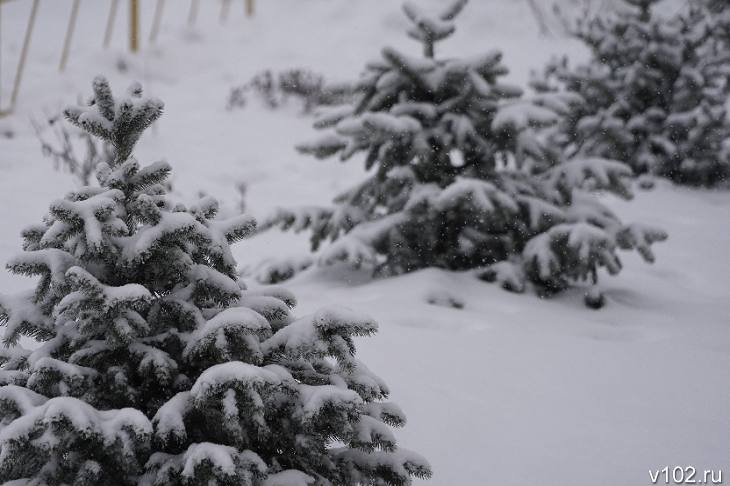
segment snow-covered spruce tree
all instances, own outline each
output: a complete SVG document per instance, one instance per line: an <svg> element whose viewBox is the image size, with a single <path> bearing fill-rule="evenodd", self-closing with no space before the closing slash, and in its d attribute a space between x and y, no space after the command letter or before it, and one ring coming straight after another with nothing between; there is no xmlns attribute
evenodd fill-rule
<svg viewBox="0 0 730 486"><path fill-rule="evenodd" d="M667 236L660 230L636 225L626 225L584 190L599 189L630 198L627 178L632 174L624 164L604 159L581 157L562 162L559 151L548 150L540 131L555 124L576 100L576 95L547 93L528 100L521 97L521 89L498 81L507 71L497 50L461 60L435 57L435 44L455 32L453 20L467 2L459 0L436 16L430 16L408 2L403 8L412 25L408 34L423 44L424 57L416 59L390 47L382 50L382 59L369 63L358 85L360 94L354 105L333 111L319 119L315 126L330 132L318 141L300 146L299 150L323 159L338 154L343 161L363 152L369 175L363 182L336 198L334 207L283 209L261 225L261 230L277 226L287 229L312 230L311 248L316 251L325 240L335 241L320 251L319 262L326 264L341 260L373 266L381 274L396 274L430 266L461 270L494 265L481 275L487 280L497 280L508 289L522 292L529 279L543 295L559 291L581 281L595 283L600 266L615 274L620 268L617 249L637 249L649 261L653 261L650 244ZM291 275L296 269L275 262L264 266L262 276Z"/></svg>
<svg viewBox="0 0 730 486"><path fill-rule="evenodd" d="M67 109L68 120L115 146L114 162L100 165L98 172L99 187L86 187L52 203L44 222L24 230L24 253L8 263L14 273L41 277L35 290L0 298L0 322L6 326L0 364L0 483L15 485L145 485L261 485L270 486L410 484L412 476L429 477L429 465L417 455L398 448L389 426L404 424L402 411L387 401L388 387L355 358L353 337L372 334L377 325L369 319L336 307L296 320L289 314L295 299L284 290L248 291L235 280L235 264L229 245L250 233L255 223L245 215L227 221L215 219L217 203L209 197L188 208L170 201L162 184L171 170L163 161L142 168L130 154L142 131L162 114L162 102L142 97L140 85L133 85L127 98L116 102L105 79L96 78L90 107ZM18 344L22 335L39 341L28 350Z"/></svg>
<svg viewBox="0 0 730 486"><path fill-rule="evenodd" d="M621 0L625 7L617 13L580 20L572 33L592 51L590 62L574 67L569 66L566 58L552 60L543 73L536 75L533 85L543 91L561 90L580 95L586 101L575 105L550 142L564 148L569 156L576 154L609 158L626 162L636 174L651 173L685 184L710 186L726 181L730 176L730 123L725 109L730 91L730 42L730 12L711 12L699 2L692 2L685 10L668 19L656 4L660 0Z"/></svg>

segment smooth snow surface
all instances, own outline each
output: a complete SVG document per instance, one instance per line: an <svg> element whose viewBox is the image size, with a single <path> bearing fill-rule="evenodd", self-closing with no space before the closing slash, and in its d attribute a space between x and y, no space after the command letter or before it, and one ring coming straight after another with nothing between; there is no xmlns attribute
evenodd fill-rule
<svg viewBox="0 0 730 486"><path fill-rule="evenodd" d="M374 282L367 275L338 268L309 270L284 285L298 296L297 317L333 304L371 315L379 324L378 336L358 341L360 359L385 380L409 421L404 429L395 431L400 444L425 456L435 469L430 485L649 485L648 470L690 464L699 470L727 467L730 431L730 193L682 189L660 182L653 191L638 191L634 202L608 201L624 220L655 224L669 232L669 240L655 246L656 264L646 266L637 255L627 255L620 276L602 278L608 305L598 312L586 309L576 291L545 302L531 294L514 295L464 274L430 270ZM229 90L265 68L307 67L338 80L350 79L387 44L418 57L420 47L403 33L407 23L396 0L259 0L255 19L243 18L243 2L233 2L227 25L218 25L220 2L202 1L196 28L186 26L188 1L168 2L158 44L152 48L146 42L155 1L143 2L142 55L124 54L126 7L121 3L111 50L101 50L108 1L83 2L66 72L60 76L56 70L71 0L42 1L16 114L0 119L0 261L7 262L21 249L20 229L39 221L51 202L75 186L70 176L54 172L51 161L43 158L29 122L89 94L92 76L105 73L118 93L134 80L165 101L165 115L142 139L135 155L143 165L165 158L172 164L175 194L190 201L201 190L224 201L223 211L232 214L237 202L236 183L248 183L248 208L260 219L278 206L321 205L362 177L360 162L317 161L297 154L293 146L317 136L295 102L274 112L252 99L244 109L225 111ZM527 0L473 0L458 24L455 37L443 43L443 54L477 55L498 47L512 72L507 81L524 86L531 67L540 67L552 54L567 52L577 60L586 55L580 47L561 37L539 37ZM19 0L2 4L2 102L5 107L31 1ZM234 247L240 265L253 265L268 257L299 256L307 251L307 238L274 232ZM12 293L32 282L1 273L0 292ZM435 295L454 295L464 309L427 303Z"/></svg>

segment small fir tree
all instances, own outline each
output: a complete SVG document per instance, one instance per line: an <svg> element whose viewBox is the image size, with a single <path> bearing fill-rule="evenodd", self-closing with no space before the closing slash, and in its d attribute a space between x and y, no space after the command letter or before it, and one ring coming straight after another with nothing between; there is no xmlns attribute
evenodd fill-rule
<svg viewBox="0 0 730 486"><path fill-rule="evenodd" d="M615 274L621 268L617 249L637 249L648 262L654 260L649 245L666 237L662 230L636 225L626 225L585 191L591 189L607 191L626 198L631 197L627 180L631 172L619 162L593 157L578 157L565 161L545 143L543 131L557 122L580 99L573 94L547 93L525 100L520 89L499 81L507 73L498 50L467 58L438 58L434 46L455 32L454 19L466 5L466 0L457 1L437 15L429 15L408 2L403 9L411 24L408 35L422 43L424 58L414 58L392 48L384 48L381 59L368 64L357 86L360 93L354 105L325 114L314 126L330 132L318 141L298 147L301 152L324 158L338 155L344 161L362 152L369 175L364 181L336 198L334 206L280 210L261 226L312 231L311 248L316 251L326 239L334 242L320 252L319 263L328 264L343 260L359 265L369 265L382 274L397 274L429 266L460 270L488 267L481 277L499 281L508 290L523 291L530 280L543 295L559 291L581 281L595 283L600 266ZM261 273L267 277L293 274L297 270L277 262L265 264Z"/></svg>
<svg viewBox="0 0 730 486"><path fill-rule="evenodd" d="M656 6L659 0L622 0L623 9L615 13L579 21L573 33L593 53L588 63L574 67L569 66L566 58L553 60L532 82L540 91L562 91L579 95L585 101L576 104L552 136L551 142L563 148L570 157L576 154L609 158L626 162L636 174L649 173L668 178L678 183L709 186L727 181L730 173L730 122L725 109L729 93L730 11L711 12L699 2L689 5L686 10L668 19Z"/></svg>
<svg viewBox="0 0 730 486"><path fill-rule="evenodd" d="M139 85L132 86L128 97L116 102L105 79L96 78L91 107L68 109L66 115L71 122L114 146L114 161L98 166L99 187L86 187L52 203L44 222L24 230L24 253L8 263L14 273L41 277L35 290L0 298L0 322L6 326L0 362L0 478L4 485L131 485L154 486L232 485L283 486L380 484L408 485L413 477L429 477L429 465L417 455L398 448L389 426L400 426L406 420L397 406L386 401L388 387L355 358L354 337L374 334L377 325L368 318L334 307L297 320L289 313L295 298L283 290L249 291L235 279L235 264L229 245L251 233L255 222L243 215L229 220L216 219L217 203L208 197L189 207L172 202L163 188L171 168L162 161L142 168L131 155L137 138L162 114L162 102L143 97ZM17 342L22 335L37 340L39 345L28 350Z"/></svg>

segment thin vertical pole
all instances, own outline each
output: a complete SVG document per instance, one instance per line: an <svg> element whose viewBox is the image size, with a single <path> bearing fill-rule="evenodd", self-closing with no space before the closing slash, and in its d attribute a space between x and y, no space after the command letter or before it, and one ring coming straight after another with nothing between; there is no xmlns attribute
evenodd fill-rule
<svg viewBox="0 0 730 486"><path fill-rule="evenodd" d="M130 0L130 9L129 42L130 51L134 53L138 52L139 48L139 5L138 0Z"/></svg>
<svg viewBox="0 0 730 486"><path fill-rule="evenodd" d="M219 19L221 24L225 23L227 19L230 7L230 0L221 0L221 6L220 19Z"/></svg>
<svg viewBox="0 0 730 486"><path fill-rule="evenodd" d="M118 4L118 0L111 0L110 9L107 21L103 46L104 48L108 48L111 40Z"/></svg>
<svg viewBox="0 0 730 486"><path fill-rule="evenodd" d="M80 0L74 0L73 3L66 34L64 41L59 67L60 72L64 71L66 65L77 18Z"/></svg>
<svg viewBox="0 0 730 486"><path fill-rule="evenodd" d="M528 0L528 3L538 24L539 29L542 36L546 36L550 35L550 30L545 19L544 13L538 6L534 0Z"/></svg>
<svg viewBox="0 0 730 486"><path fill-rule="evenodd" d="M245 6L246 16L250 17L254 15L254 0L245 0Z"/></svg>
<svg viewBox="0 0 730 486"><path fill-rule="evenodd" d="M11 96L11 111L15 108L23 73L31 38L37 12L39 0L33 0L33 2L26 30L18 67Z"/></svg>
<svg viewBox="0 0 730 486"><path fill-rule="evenodd" d="M196 22L198 12L198 8L199 4L198 0L191 0L188 21L189 26L194 26Z"/></svg>
<svg viewBox="0 0 730 486"><path fill-rule="evenodd" d="M158 35L162 17L164 6L165 0L157 0L157 1L154 13L152 28L150 32L149 42L153 44L156 40Z"/></svg>
<svg viewBox="0 0 730 486"><path fill-rule="evenodd" d="M3 114L2 105L2 5L4 1L0 0L0 116L4 115Z"/></svg>

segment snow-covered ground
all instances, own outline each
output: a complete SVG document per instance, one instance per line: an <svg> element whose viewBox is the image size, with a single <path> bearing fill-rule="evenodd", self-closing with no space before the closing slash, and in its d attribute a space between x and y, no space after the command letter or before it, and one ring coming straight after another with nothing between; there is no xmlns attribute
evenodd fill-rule
<svg viewBox="0 0 730 486"><path fill-rule="evenodd" d="M398 433L402 444L425 455L434 467L433 485L650 485L648 472L665 466L690 465L699 470L729 468L730 432L730 193L680 189L662 182L654 191L638 192L634 202L608 201L627 220L650 222L666 228L671 239L656 246L657 262L652 267L627 254L621 276L602 279L610 303L601 311L586 310L575 292L545 302L532 295L513 295L464 274L427 270L396 278L373 281L365 274L338 269L307 271L288 284L300 300L299 313L307 313L324 304L336 303L369 313L381 323L379 335L359 342L362 359L391 385L394 400L408 413L409 424ZM158 44L148 47L146 39L154 1L143 1L142 54L133 57L125 53L126 2L121 2L112 49L101 50L108 1L83 2L66 73L56 71L71 0L42 1L17 111L0 120L0 261L5 261L20 248L19 229L40 219L49 203L74 185L70 176L54 172L50 161L43 158L29 122L89 93L92 75L104 73L119 90L135 78L166 103L166 115L142 141L136 155L143 163L165 158L174 166L174 188L181 196L192 197L201 189L234 206L238 181L249 183L248 206L259 217L277 206L323 203L358 179L363 169L356 163L319 162L296 154L292 145L313 136L310 122L294 105L272 112L253 102L243 110L225 111L229 90L265 68L308 67L336 79L350 79L383 45L392 44L416 53L419 47L402 34L404 23L396 0L259 0L255 19L243 18L243 2L232 2L230 19L222 26L218 24L219 1L204 0L195 28L187 27L188 1L168 1ZM577 58L586 54L568 39L539 36L527 0L472 0L455 36L442 46L447 53L476 53L495 47L503 48L513 81L524 85L531 67L539 67L550 55L567 52ZM2 4L2 100L6 104L31 1L17 0ZM236 246L240 264L255 264L268 256L304 254L307 242L299 236L271 234ZM462 310L427 304L430 295L452 294L465 302ZM32 284L2 272L0 293Z"/></svg>

